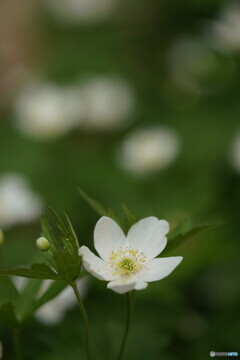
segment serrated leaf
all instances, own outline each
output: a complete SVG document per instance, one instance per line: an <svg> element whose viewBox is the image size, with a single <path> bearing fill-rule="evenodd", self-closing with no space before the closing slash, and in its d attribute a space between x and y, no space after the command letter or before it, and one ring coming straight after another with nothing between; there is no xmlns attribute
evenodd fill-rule
<svg viewBox="0 0 240 360"><path fill-rule="evenodd" d="M120 223L120 222L119 218L113 209L109 208L108 209L104 207L101 203L95 200L85 193L82 189L78 189L79 191L80 196L96 211L99 215L103 216L107 216L111 218L117 222L119 225Z"/></svg>
<svg viewBox="0 0 240 360"><path fill-rule="evenodd" d="M21 267L9 269L6 269L0 270L0 275L11 275L29 278L42 279L63 280L63 278L49 267L48 265L44 264L33 264L30 268L25 267Z"/></svg>
<svg viewBox="0 0 240 360"><path fill-rule="evenodd" d="M63 222L54 210L51 207L49 208L53 215L54 215L56 222L57 225L59 229L63 235L67 236L67 229L64 223Z"/></svg>
<svg viewBox="0 0 240 360"><path fill-rule="evenodd" d="M58 272L63 279L69 283L70 283L79 277L81 269L82 260L81 259L78 255L74 256L70 256L70 255L64 252L59 251L54 253L53 257L56 263Z"/></svg>
<svg viewBox="0 0 240 360"><path fill-rule="evenodd" d="M80 246L79 247L79 242L76 234L70 220L67 215L66 213L65 216L67 221L67 225L66 225L68 233L68 237L76 254L78 254L78 250Z"/></svg>
<svg viewBox="0 0 240 360"><path fill-rule="evenodd" d="M0 323L3 323L8 326L14 328L12 327L17 327L19 324L18 320L16 316L14 307L12 303L10 302L8 302L0 307Z"/></svg>
<svg viewBox="0 0 240 360"><path fill-rule="evenodd" d="M42 216L41 219L42 234L49 242L51 246L51 248L56 249L57 247L57 242L55 238L54 234L50 225L48 222L48 221L45 216Z"/></svg>
<svg viewBox="0 0 240 360"><path fill-rule="evenodd" d="M173 238L171 238L168 240L168 244L166 250L168 252L172 251L172 250L186 242L188 240L195 237L196 236L203 232L208 231L223 225L223 223L220 223L218 224L200 225L193 228L184 233L181 233Z"/></svg>

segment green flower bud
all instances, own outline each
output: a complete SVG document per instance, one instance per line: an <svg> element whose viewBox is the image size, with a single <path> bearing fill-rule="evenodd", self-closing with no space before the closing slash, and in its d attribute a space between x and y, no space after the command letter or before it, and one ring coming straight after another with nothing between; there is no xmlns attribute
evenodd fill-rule
<svg viewBox="0 0 240 360"><path fill-rule="evenodd" d="M4 242L4 234L2 229L0 227L0 246L2 246Z"/></svg>
<svg viewBox="0 0 240 360"><path fill-rule="evenodd" d="M50 246L50 245L49 241L45 238L43 237L41 237L37 239L36 242L37 247L42 251L46 251L49 250Z"/></svg>

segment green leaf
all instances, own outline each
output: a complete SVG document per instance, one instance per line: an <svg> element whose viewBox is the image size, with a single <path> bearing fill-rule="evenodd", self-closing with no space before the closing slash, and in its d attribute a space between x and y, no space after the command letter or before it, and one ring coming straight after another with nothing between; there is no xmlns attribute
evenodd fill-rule
<svg viewBox="0 0 240 360"><path fill-rule="evenodd" d="M57 270L59 274L62 278L63 279L69 283L70 283L79 277L80 274L82 261L80 256L76 255L77 256L71 256L67 253L59 251L60 252L55 252L53 256L54 260L55 261L57 266Z"/></svg>
<svg viewBox="0 0 240 360"><path fill-rule="evenodd" d="M28 279L28 281L26 285L21 293L21 295L16 305L16 311L18 319L22 322L26 320L29 316L30 317L33 312L35 308L35 303L40 287L42 286L43 280L37 279Z"/></svg>
<svg viewBox="0 0 240 360"><path fill-rule="evenodd" d="M215 224L201 225L197 226L191 229L184 233L181 233L173 238L171 238L168 240L168 244L166 250L168 252L172 251L172 250L186 242L188 240L195 237L196 236L203 232L211 230L223 225L223 223L217 223L219 224Z"/></svg>
<svg viewBox="0 0 240 360"><path fill-rule="evenodd" d="M9 277L1 277L0 280L0 305L4 304L8 302L11 302L15 304L19 297L19 294L15 286L12 281Z"/></svg>
<svg viewBox="0 0 240 360"><path fill-rule="evenodd" d="M44 264L33 264L30 268L24 267L14 268L10 269L6 269L0 270L0 275L12 275L24 277L29 278L42 279L63 280L63 278L49 267L48 265Z"/></svg>
<svg viewBox="0 0 240 360"><path fill-rule="evenodd" d="M47 218L44 216L42 216L41 219L42 235L49 241L51 248L52 248L56 250L57 246L58 245L56 240L52 229L49 223L48 222Z"/></svg>
<svg viewBox="0 0 240 360"><path fill-rule="evenodd" d="M57 225L59 229L63 235L67 236L68 232L66 227L62 220L60 218L54 210L51 207L49 208L53 215L54 215L56 222Z"/></svg>
<svg viewBox="0 0 240 360"><path fill-rule="evenodd" d="M65 215L67 222L66 228L67 227L69 241L71 242L73 248L78 255L78 250L80 246L79 247L79 242L77 236L71 223L69 218L68 217L66 213Z"/></svg>
<svg viewBox="0 0 240 360"><path fill-rule="evenodd" d="M127 223L127 227L128 229L126 230L129 230L130 227L137 222L138 219L137 218L133 213L127 206L124 202L122 205L122 207L125 217Z"/></svg>
<svg viewBox="0 0 240 360"><path fill-rule="evenodd" d="M103 216L107 216L113 219L114 220L119 224L120 224L120 222L119 218L113 209L109 208L106 208L101 204L97 201L92 198L88 195L81 189L78 189L81 197L100 215Z"/></svg>
<svg viewBox="0 0 240 360"><path fill-rule="evenodd" d="M12 303L10 302L8 302L0 307L0 322L10 327L17 327L19 324L18 320L16 316L14 307Z"/></svg>

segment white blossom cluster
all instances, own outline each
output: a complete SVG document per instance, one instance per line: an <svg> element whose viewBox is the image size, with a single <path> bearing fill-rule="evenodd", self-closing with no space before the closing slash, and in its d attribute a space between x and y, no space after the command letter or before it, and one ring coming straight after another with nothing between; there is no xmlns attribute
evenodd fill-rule
<svg viewBox="0 0 240 360"><path fill-rule="evenodd" d="M46 83L35 83L22 88L17 97L14 105L17 127L25 134L31 137L39 139L50 139L59 137L77 128L87 131L114 131L126 125L129 121L134 110L135 99L135 95L133 90L129 84L123 80L114 78L96 77L77 85L61 87Z"/></svg>

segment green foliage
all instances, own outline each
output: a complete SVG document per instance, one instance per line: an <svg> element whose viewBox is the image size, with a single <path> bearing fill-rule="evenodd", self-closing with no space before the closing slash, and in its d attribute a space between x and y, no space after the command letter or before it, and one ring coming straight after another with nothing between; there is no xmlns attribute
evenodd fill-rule
<svg viewBox="0 0 240 360"><path fill-rule="evenodd" d="M66 224L63 222L53 209L50 209L53 215L57 229L58 229L59 233L55 234L51 226L46 218L42 217L41 221L42 231L42 235L50 242L50 249L43 254L54 270L52 270L47 264L35 264L30 269L26 268L20 268L0 271L0 274L7 274L42 279L63 280L70 283L77 279L80 274L81 266L81 259L78 254L79 244L77 236L67 215L65 213L66 220Z"/></svg>
<svg viewBox="0 0 240 360"><path fill-rule="evenodd" d="M127 206L124 202L122 205L122 217L119 217L116 212L112 209L111 208L107 208L97 201L88 195L81 189L79 189L80 196L100 215L102 216L106 216L111 218L115 221L127 232L132 225L137 221L137 218L133 213Z"/></svg>
<svg viewBox="0 0 240 360"><path fill-rule="evenodd" d="M77 237L72 225L66 214L66 224L61 220L55 212L51 209L53 215L60 234L55 234L46 218L42 217L41 221L42 231L42 235L49 241L50 245L49 251L44 252L43 254L50 264L51 267L45 263L41 264L34 264L29 267L19 267L8 269L0 269L0 275L7 275L0 278L0 285L2 289L0 296L0 320L9 326L16 326L27 319L41 306L56 296L69 284L76 280L79 276L81 268L81 259L78 254L79 245ZM30 278L20 295L9 277L6 276L17 276ZM38 298L39 291L43 283L43 280L57 280Z"/></svg>
<svg viewBox="0 0 240 360"><path fill-rule="evenodd" d="M1 305L8 302L15 302L15 300L19 298L19 294L13 283L9 277L0 277L0 289L1 287L0 296L0 305Z"/></svg>
<svg viewBox="0 0 240 360"><path fill-rule="evenodd" d="M0 322L1 322L10 327L20 326L19 325L24 322L39 308L47 302L51 300L59 294L67 285L67 283L63 281L54 281L44 293L39 297L39 292L43 284L43 280L39 279L35 279L29 278L21 292L19 294L9 276L0 278L0 283L2 288L0 300Z"/></svg>
<svg viewBox="0 0 240 360"><path fill-rule="evenodd" d="M191 239L197 236L201 233L207 231L212 230L218 227L224 225L222 223L214 224L202 225L196 226L187 231L183 233L181 233L174 237L169 239L168 244L166 250L166 252L171 252L171 251L185 243L186 241Z"/></svg>
<svg viewBox="0 0 240 360"><path fill-rule="evenodd" d="M61 278L70 283L78 278L79 274L80 274L81 264L82 263L81 258L77 255L76 257L75 255L69 256L69 253L59 251L54 253L53 258L56 264L56 269L58 272Z"/></svg>
<svg viewBox="0 0 240 360"><path fill-rule="evenodd" d="M55 236L51 227L46 217L44 216L41 217L41 218L42 236L46 238L49 242L51 247L52 248L56 250L56 247L57 243L55 237Z"/></svg>
<svg viewBox="0 0 240 360"><path fill-rule="evenodd" d="M49 267L48 265L44 264L34 264L29 267L30 268L25 267L21 267L9 269L6 269L0 270L0 275L11 275L29 278L40 279L42 279L63 280L63 278Z"/></svg>
<svg viewBox="0 0 240 360"><path fill-rule="evenodd" d="M94 199L88 195L81 189L79 189L79 193L82 198L100 215L109 217L116 221L119 224L121 224L121 222L118 216L113 209L109 208L105 208L102 204Z"/></svg>
<svg viewBox="0 0 240 360"><path fill-rule="evenodd" d="M4 324L13 328L19 325L19 322L16 316L13 304L9 302L0 307L0 322Z"/></svg>

